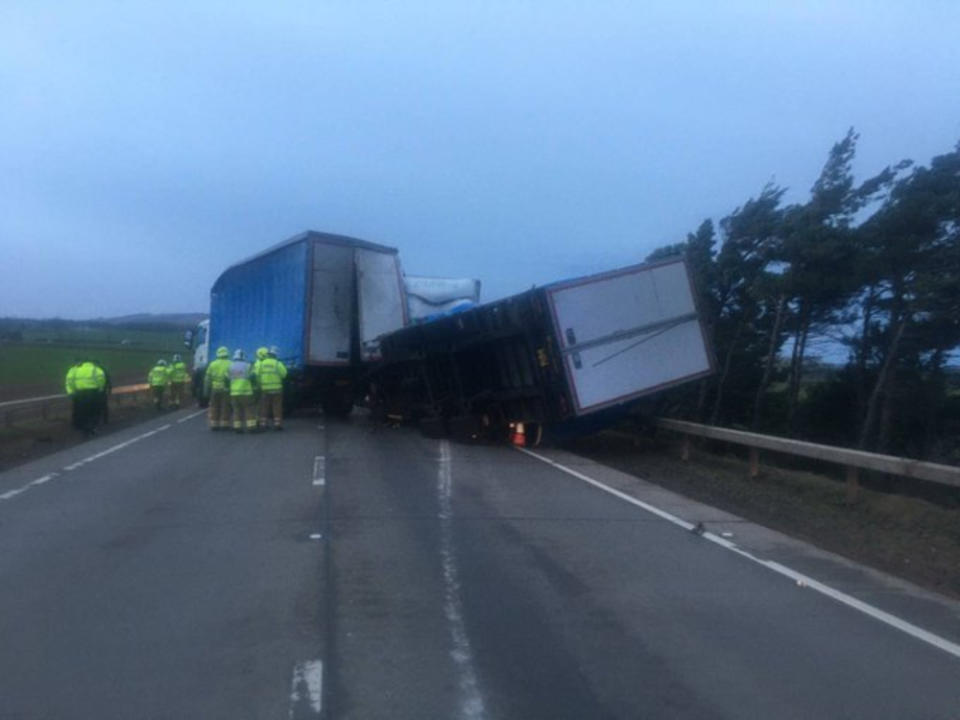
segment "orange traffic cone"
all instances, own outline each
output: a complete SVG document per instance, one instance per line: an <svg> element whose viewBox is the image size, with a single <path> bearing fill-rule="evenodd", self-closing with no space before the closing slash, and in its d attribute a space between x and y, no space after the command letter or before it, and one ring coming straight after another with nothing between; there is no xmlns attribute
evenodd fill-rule
<svg viewBox="0 0 960 720"><path fill-rule="evenodd" d="M514 446L521 447L526 447L526 441L524 425L521 421L512 425L513 429L511 436L511 442Z"/></svg>

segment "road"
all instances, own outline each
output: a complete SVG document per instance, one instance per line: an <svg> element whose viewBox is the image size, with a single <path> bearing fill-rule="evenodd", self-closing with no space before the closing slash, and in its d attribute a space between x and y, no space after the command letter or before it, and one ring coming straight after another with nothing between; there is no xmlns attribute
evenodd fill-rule
<svg viewBox="0 0 960 720"><path fill-rule="evenodd" d="M412 430L377 428L360 415L348 422L303 417L282 432L251 436L207 432L201 418L185 410L16 468L0 475L0 718L588 718L956 718L960 702L959 606L921 594L737 521L648 486L646 509L603 489L628 480L599 466L553 451L530 455L505 447L470 446L423 438ZM700 537L670 519L698 512L714 532ZM725 528L736 528L738 545L720 537ZM829 583L818 591L810 574Z"/></svg>

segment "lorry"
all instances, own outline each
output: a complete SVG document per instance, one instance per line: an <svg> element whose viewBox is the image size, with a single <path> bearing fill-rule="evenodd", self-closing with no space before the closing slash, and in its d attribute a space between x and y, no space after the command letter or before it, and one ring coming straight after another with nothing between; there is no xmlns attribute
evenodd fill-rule
<svg viewBox="0 0 960 720"><path fill-rule="evenodd" d="M377 412L395 420L416 420L427 434L500 439L519 433L537 440L545 430L556 433L596 428L598 422L609 422L641 397L712 374L715 363L696 307L696 297L684 259L675 258L546 285L497 301L391 332L380 339L381 358L371 375L371 403Z"/></svg>
<svg viewBox="0 0 960 720"><path fill-rule="evenodd" d="M342 235L308 230L228 267L216 280L211 290L210 315L187 339L194 352L194 389L202 389L202 375L211 355L211 348L226 346L232 352L241 348L252 361L258 347L275 345L290 373L286 391L299 403L319 403L326 412L337 415L349 414L357 397L363 394L364 367L379 358L378 336L405 325L407 317L403 279L397 249Z"/></svg>
<svg viewBox="0 0 960 720"><path fill-rule="evenodd" d="M187 346L193 350L193 388L202 405L203 377L214 347L242 348L250 360L258 347L276 345L291 374L286 390L296 404L319 403L329 414L348 415L355 401L364 395L366 369L379 359L379 337L412 321L471 307L479 301L480 281L467 279L403 276L397 249L342 235L308 230L228 267L216 280L211 291L210 316L185 336Z"/></svg>

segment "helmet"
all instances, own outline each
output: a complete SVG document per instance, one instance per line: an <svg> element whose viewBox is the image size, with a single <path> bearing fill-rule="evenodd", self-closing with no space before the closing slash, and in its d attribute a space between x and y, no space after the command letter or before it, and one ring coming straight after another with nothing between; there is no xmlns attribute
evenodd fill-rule
<svg viewBox="0 0 960 720"><path fill-rule="evenodd" d="M181 360L181 355L179 354L173 354L172 359L175 362L180 362Z"/></svg>
<svg viewBox="0 0 960 720"><path fill-rule="evenodd" d="M160 366L165 366L167 365L167 361L166 360L161 358L157 361L157 365Z"/></svg>
<svg viewBox="0 0 960 720"><path fill-rule="evenodd" d="M256 352L256 358L261 359L266 358L269 350L265 347L259 347Z"/></svg>
<svg viewBox="0 0 960 720"><path fill-rule="evenodd" d="M233 360L237 361L245 359L245 352L241 349L236 349L233 355Z"/></svg>
<svg viewBox="0 0 960 720"><path fill-rule="evenodd" d="M268 355L274 358L278 356L279 352L279 348L275 345L274 345L270 347L268 351Z"/></svg>
<svg viewBox="0 0 960 720"><path fill-rule="evenodd" d="M216 357L219 358L228 359L230 356L229 350L226 346L222 346L217 349L216 353Z"/></svg>

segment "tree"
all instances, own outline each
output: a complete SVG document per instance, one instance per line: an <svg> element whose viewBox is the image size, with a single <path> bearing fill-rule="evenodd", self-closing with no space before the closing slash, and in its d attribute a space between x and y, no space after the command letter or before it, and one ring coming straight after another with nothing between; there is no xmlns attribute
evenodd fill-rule
<svg viewBox="0 0 960 720"><path fill-rule="evenodd" d="M879 370L867 399L857 445L863 449L869 446L878 416L883 417L874 444L885 450L889 440L893 401L899 363L907 358L906 350L912 346L915 360L928 352L935 368L941 368L947 350L960 343L960 328L957 320L960 309L957 287L960 282L960 147L960 143L953 152L934 158L929 168L918 167L909 175L897 181L881 209L863 225L863 243L870 258L868 266L873 275L869 279L876 311L885 316L886 325L870 339L876 339ZM865 357L872 351L865 336L862 351Z"/></svg>

